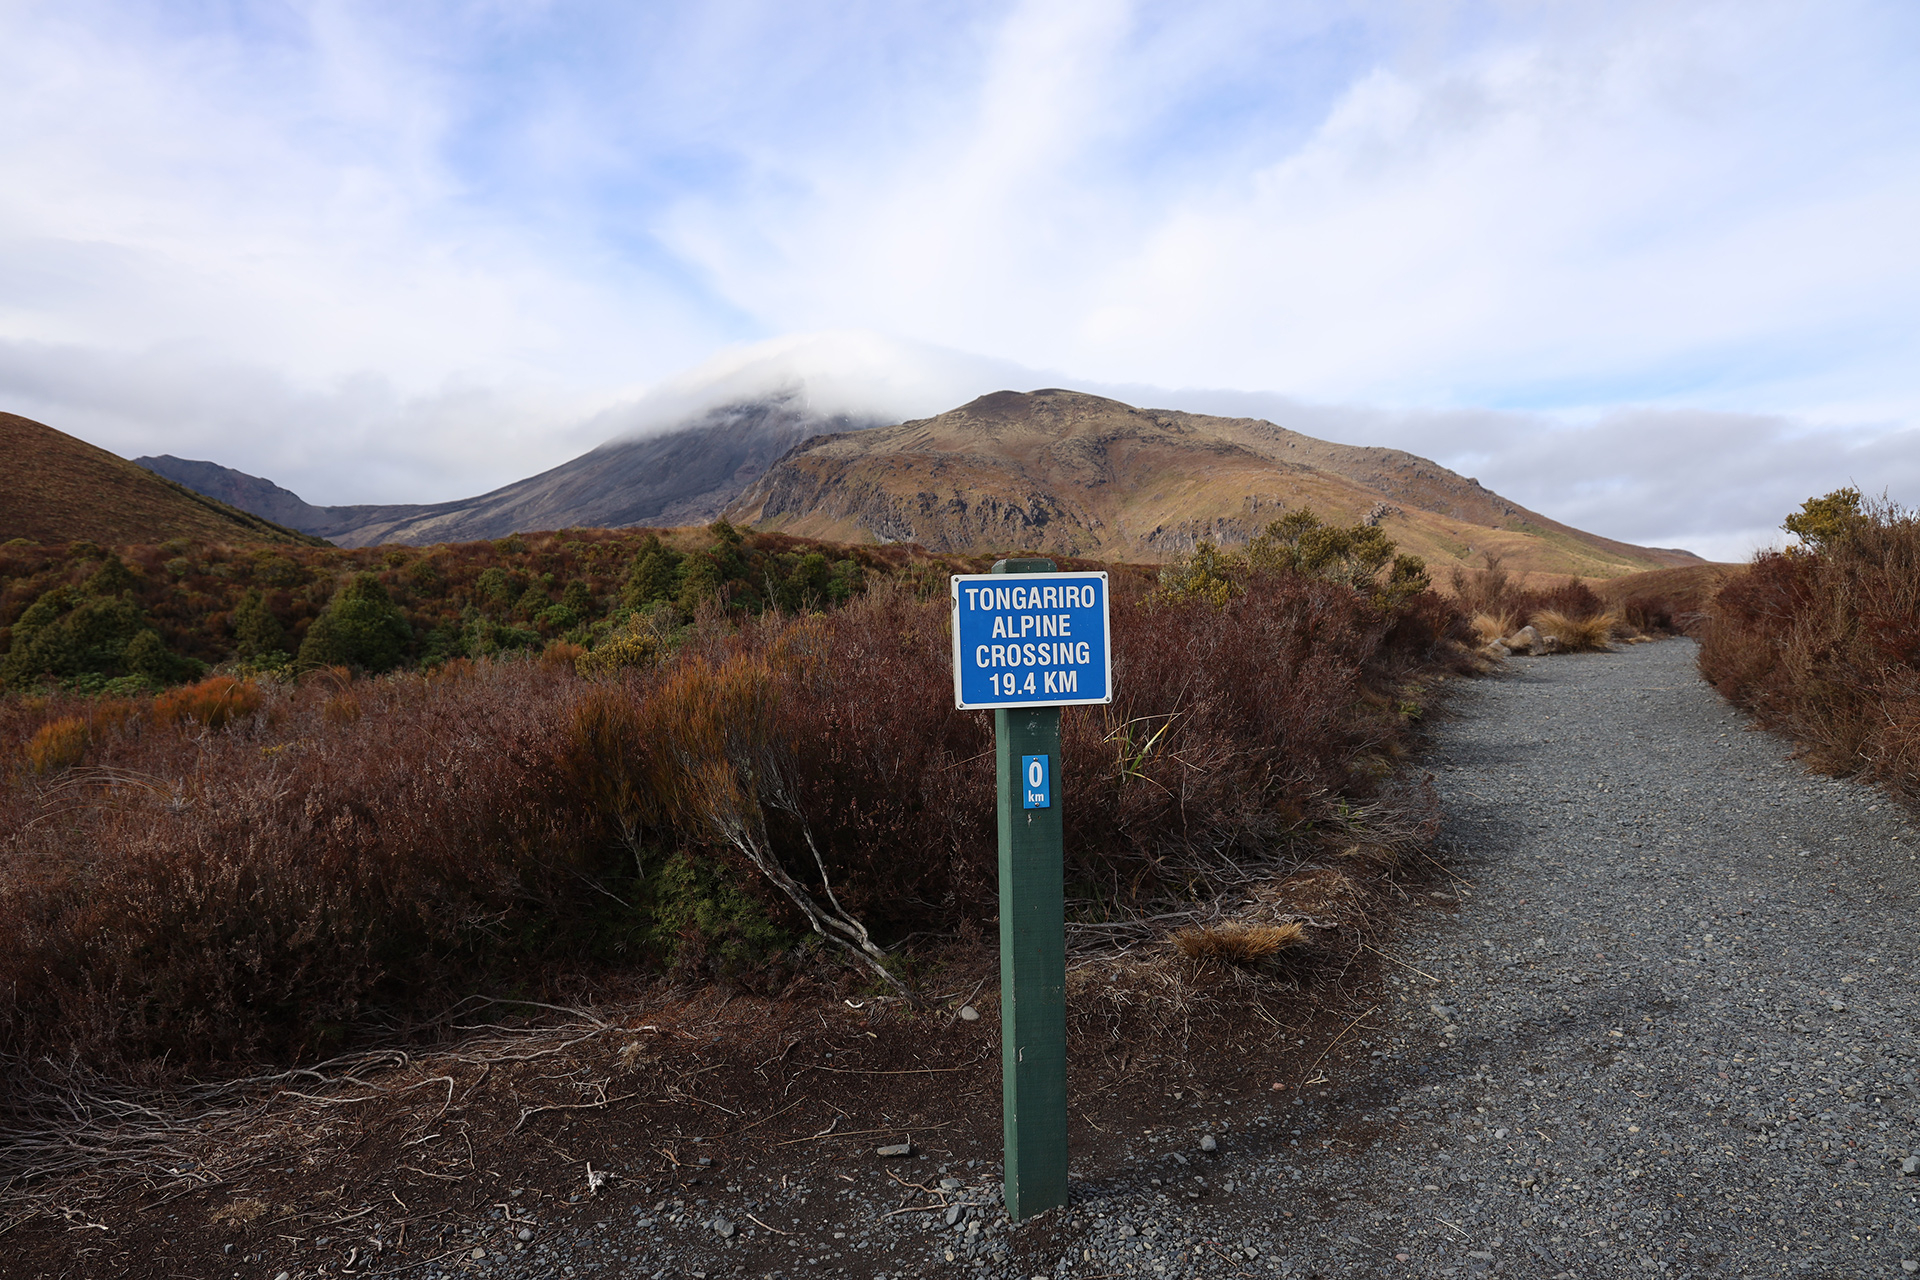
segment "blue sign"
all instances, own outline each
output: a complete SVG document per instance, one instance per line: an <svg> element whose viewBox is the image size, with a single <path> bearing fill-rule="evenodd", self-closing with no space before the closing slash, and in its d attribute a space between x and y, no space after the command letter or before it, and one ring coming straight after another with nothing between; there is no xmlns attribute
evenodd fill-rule
<svg viewBox="0 0 1920 1280"><path fill-rule="evenodd" d="M1023 792L1023 809L1042 809L1050 807L1049 757L1045 755L1027 755L1022 757L1021 767Z"/></svg>
<svg viewBox="0 0 1920 1280"><path fill-rule="evenodd" d="M963 709L1100 704L1112 701L1108 579L1104 572L952 576L955 705Z"/></svg>

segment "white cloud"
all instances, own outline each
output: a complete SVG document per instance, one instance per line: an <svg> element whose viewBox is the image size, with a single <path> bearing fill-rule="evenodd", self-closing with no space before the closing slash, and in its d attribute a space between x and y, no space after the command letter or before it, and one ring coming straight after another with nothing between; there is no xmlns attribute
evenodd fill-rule
<svg viewBox="0 0 1920 1280"><path fill-rule="evenodd" d="M1461 52L1373 59L1337 92L1302 139L1266 114L1232 122L1245 145L1223 153L1213 138L1181 136L1212 159L1167 184L1126 143L1164 123L1205 70L1138 38L1125 12L1099 4L1028 6L1006 22L967 115L945 120L916 157L810 154L769 201L687 202L667 232L737 306L791 328L876 323L941 344L1076 370L1084 377L1282 388L1292 393L1413 404L1581 404L1677 398L1719 407L1769 405L1815 414L1865 401L1911 417L1920 273L1920 135L1915 93L1887 88L1895 62L1874 63L1875 9L1792 5L1631 5L1575 10L1584 20L1503 27Z"/></svg>
<svg viewBox="0 0 1920 1280"><path fill-rule="evenodd" d="M124 452L195 454L271 476L315 501L432 500L487 489L716 396L798 380L820 404L924 415L1002 385L1242 387L1292 427L1327 422L1451 462L1554 517L1639 541L1728 546L1766 534L1807 491L1851 480L1911 498L1920 373L1920 82L1910 72L1920 13L1896 0L1613 0L1566 4L1085 0L505 5L479 0L396 7L346 0L180 7L107 0L28 1L9 7L0 78L0 403Z"/></svg>
<svg viewBox="0 0 1920 1280"><path fill-rule="evenodd" d="M663 380L593 417L590 429L606 437L644 435L679 425L711 408L792 393L803 406L822 415L844 415L876 422L896 422L937 414L994 389L1037 386L1035 371L1021 366L862 331L797 334L726 349L691 370Z"/></svg>
<svg viewBox="0 0 1920 1280"><path fill-rule="evenodd" d="M501 385L454 379L422 392L405 389L374 373L317 384L296 383L274 369L165 350L133 354L72 345L36 344L0 340L0 388L6 388L5 407L127 457L164 453L215 462L274 480L315 504L438 501L470 496L546 468L597 443L592 417L605 405L554 386Z"/></svg>

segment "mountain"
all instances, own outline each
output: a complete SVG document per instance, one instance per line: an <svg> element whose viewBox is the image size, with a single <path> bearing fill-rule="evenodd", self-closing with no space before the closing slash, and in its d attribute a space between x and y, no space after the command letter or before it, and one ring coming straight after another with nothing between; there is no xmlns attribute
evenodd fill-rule
<svg viewBox="0 0 1920 1280"><path fill-rule="evenodd" d="M273 517L347 547L392 543L424 544L497 538L511 533L577 527L669 526L708 523L751 482L792 447L816 433L856 429L868 424L846 415L825 416L809 412L790 394L708 409L691 424L663 434L608 442L555 468L473 498L437 504L313 506L269 481L214 464L166 457L142 458L141 463L199 490Z"/></svg>
<svg viewBox="0 0 1920 1280"><path fill-rule="evenodd" d="M0 485L0 542L20 537L47 544L87 539L104 545L151 544L184 537L218 542L265 541L317 544L321 541L208 496L44 424L13 414L0 412L0 457L5 459L4 485Z"/></svg>
<svg viewBox="0 0 1920 1280"><path fill-rule="evenodd" d="M758 478L725 512L735 522L806 537L916 542L933 551L1031 551L1127 561L1164 561L1189 551L1202 539L1235 546L1290 508L1308 507L1330 522L1382 523L1400 545L1438 567L1479 563L1491 552L1512 570L1597 577L1702 562L1690 552L1639 547L1582 532L1530 511L1429 460L1397 450L1338 445L1257 420L1137 408L1107 398L1051 388L1030 393L997 392L935 417L870 430L819 436L799 444Z"/></svg>
<svg viewBox="0 0 1920 1280"><path fill-rule="evenodd" d="M183 459L168 455L135 457L134 463L203 495L291 528L312 531L327 523L326 508L312 506L290 491L268 480L210 462Z"/></svg>

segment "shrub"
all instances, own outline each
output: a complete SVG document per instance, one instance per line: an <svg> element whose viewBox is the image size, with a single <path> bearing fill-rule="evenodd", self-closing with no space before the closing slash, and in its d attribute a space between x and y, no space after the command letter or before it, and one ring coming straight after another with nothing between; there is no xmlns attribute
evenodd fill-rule
<svg viewBox="0 0 1920 1280"><path fill-rule="evenodd" d="M10 649L0 664L0 683L19 688L43 676L72 677L93 671L110 677L127 674L128 647L140 636L152 634L136 605L119 597L87 598L60 586L44 594L14 622ZM142 657L150 657L151 650L142 650Z"/></svg>
<svg viewBox="0 0 1920 1280"><path fill-rule="evenodd" d="M1682 632L1684 624L1679 617L1686 609L1671 597L1663 595L1633 595L1623 600L1618 609L1626 625L1638 632L1649 634L1670 634Z"/></svg>
<svg viewBox="0 0 1920 1280"><path fill-rule="evenodd" d="M1573 577L1545 589L1522 588L1503 570L1499 556L1488 554L1485 569L1473 572L1456 566L1451 575L1451 592L1462 609L1471 611L1474 636L1483 645L1512 635L1524 620L1542 634L1559 640L1558 653L1605 650L1612 635L1622 628L1621 614L1609 608L1588 585Z"/></svg>
<svg viewBox="0 0 1920 1280"><path fill-rule="evenodd" d="M237 719L252 715L261 706L262 694L256 682L218 675L156 696L151 713L155 724L174 725L192 723L211 729L218 729Z"/></svg>
<svg viewBox="0 0 1920 1280"><path fill-rule="evenodd" d="M322 721L331 726L345 726L355 724L362 716L362 707L360 701L351 691L342 690L327 697L322 706Z"/></svg>
<svg viewBox="0 0 1920 1280"><path fill-rule="evenodd" d="M428 679L316 670L297 685L258 686L259 708L214 734L96 733L87 748L114 777L141 777L107 804L76 803L41 821L41 788L20 771L0 780L0 824L17 842L0 882L1 1055L55 1054L100 1066L161 1061L175 1071L262 1057L323 1057L365 1025L396 1026L476 990L511 988L537 999L615 966L774 983L810 931L836 940L880 981L896 981L893 949L916 935L946 935L994 911L997 861L990 717L953 708L946 603L882 578L839 610L802 617L713 613L678 637L671 661L622 667L588 682L546 663L452 660ZM1248 569L1228 602L1146 599L1115 573L1116 701L1062 714L1069 907L1081 922L1148 916L1240 892L1251 874L1299 865L1333 835L1353 844L1354 806L1369 799L1409 730L1409 679L1448 657L1463 624L1446 602L1421 594L1389 605L1326 578ZM0 726L21 749L46 722L79 712L70 698L24 714L0 707Z"/></svg>
<svg viewBox="0 0 1920 1280"><path fill-rule="evenodd" d="M1324 579L1363 592L1388 611L1431 587L1423 560L1415 556L1397 555L1395 545L1378 526L1362 523L1347 527L1325 525L1313 511L1302 509L1275 521L1249 541L1243 553L1225 552L1209 541L1201 541L1190 556L1162 570L1158 598L1166 600L1203 600L1220 607L1243 590L1247 574L1287 574Z"/></svg>
<svg viewBox="0 0 1920 1280"><path fill-rule="evenodd" d="M297 655L300 664L310 666L351 666L374 672L387 671L399 664L412 631L393 603L387 589L375 573L361 573L352 578L309 629Z"/></svg>
<svg viewBox="0 0 1920 1280"><path fill-rule="evenodd" d="M1805 540L1805 548L1759 554L1745 571L1725 583L1711 606L1700 649L1701 671L1729 701L1753 714L1760 724L1791 736L1809 761L1824 771L1873 779L1910 800L1920 795L1920 623L1920 518L1887 502L1862 503L1856 490L1844 489L1807 502L1785 525Z"/></svg>
<svg viewBox="0 0 1920 1280"><path fill-rule="evenodd" d="M285 648L284 628L268 606L262 592L256 589L247 591L229 618L236 643L236 654L242 658L254 658L281 651Z"/></svg>
<svg viewBox="0 0 1920 1280"><path fill-rule="evenodd" d="M580 675L588 677L607 675L628 668L641 668L653 665L658 658L659 646L655 637L644 631L637 620L626 631L605 637L591 651L579 651L576 645L575 668Z"/></svg>
<svg viewBox="0 0 1920 1280"><path fill-rule="evenodd" d="M138 714L139 704L130 700L113 698L80 699L81 711L46 722L27 740L24 751L31 771L41 774L57 772L79 763L92 745L119 729Z"/></svg>

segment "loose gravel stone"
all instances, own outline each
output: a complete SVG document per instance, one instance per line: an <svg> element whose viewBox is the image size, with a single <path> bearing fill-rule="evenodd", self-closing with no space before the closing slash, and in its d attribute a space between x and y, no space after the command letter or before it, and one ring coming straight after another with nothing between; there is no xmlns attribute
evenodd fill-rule
<svg viewBox="0 0 1920 1280"><path fill-rule="evenodd" d="M1876 1276L1920 1273L1920 1180L1902 1176L1920 1152L1920 986L1913 904L1920 899L1920 829L1873 789L1805 774L1781 740L1753 732L1698 679L1692 642L1676 640L1605 654L1526 658L1460 692L1428 764L1445 805L1449 877L1413 902L1397 927L1375 1002L1311 1090L1267 1091L1192 1118L1211 1159L1195 1163L1142 1132L1118 1165L1072 1183L1072 1206L1014 1228L1000 1206L997 1168L935 1168L943 1198L970 1208L892 1215L902 1189L869 1163L857 1186L830 1177L717 1200L794 1230L780 1237L745 1224L731 1240L698 1229L708 1213L662 1199L649 1215L554 1228L541 1245L476 1269L491 1277L826 1276L1076 1277L1351 1277Z"/></svg>

